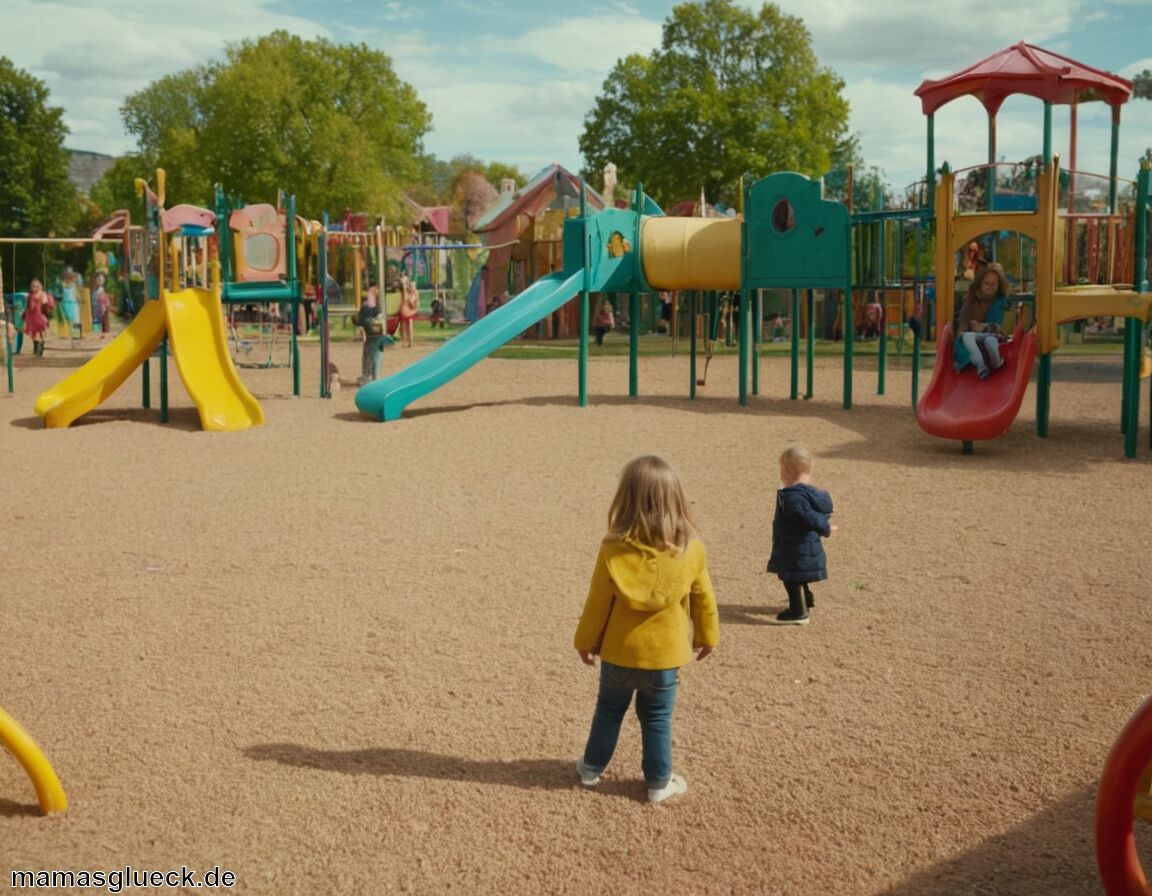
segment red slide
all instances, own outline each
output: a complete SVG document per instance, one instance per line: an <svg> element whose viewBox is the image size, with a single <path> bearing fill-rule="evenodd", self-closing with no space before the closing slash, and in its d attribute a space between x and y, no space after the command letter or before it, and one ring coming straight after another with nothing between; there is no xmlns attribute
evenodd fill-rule
<svg viewBox="0 0 1152 896"><path fill-rule="evenodd" d="M1005 365L983 381L978 378L975 366L969 365L957 375L953 369L953 336L951 324L945 325L939 339L935 366L927 391L921 398L916 409L917 421L925 432L938 437L968 442L997 438L1007 431L1017 415L1030 379L1036 348L1036 333L1034 328L1025 333L1018 327L1010 341L1001 344L1000 349Z"/></svg>

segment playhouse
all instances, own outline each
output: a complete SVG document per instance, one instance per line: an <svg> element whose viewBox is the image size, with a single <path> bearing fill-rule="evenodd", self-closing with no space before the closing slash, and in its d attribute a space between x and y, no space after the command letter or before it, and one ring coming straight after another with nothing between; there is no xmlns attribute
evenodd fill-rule
<svg viewBox="0 0 1152 896"><path fill-rule="evenodd" d="M578 212L581 203L582 181L559 164L553 164L541 170L525 185L518 189L510 178L503 181L498 199L473 226L473 232L482 238L489 248L486 270L481 269L477 318L484 315L493 297L516 296L532 283L561 268L563 261L563 222ZM541 338L575 336L578 332L578 316L574 308L562 308L542 323L538 333ZM585 191L588 205L596 211L604 207L603 199L593 191Z"/></svg>

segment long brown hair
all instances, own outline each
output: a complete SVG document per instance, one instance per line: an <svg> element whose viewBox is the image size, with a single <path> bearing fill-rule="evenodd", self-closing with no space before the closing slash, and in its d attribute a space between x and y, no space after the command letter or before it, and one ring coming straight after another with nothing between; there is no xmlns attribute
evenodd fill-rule
<svg viewBox="0 0 1152 896"><path fill-rule="evenodd" d="M993 262L983 266L966 291L965 296L957 317L957 331L962 332L968 329L969 321L974 319L979 302L982 297L981 286L986 276L990 273L997 277L997 293L993 301L1007 297L1009 291L1009 287L1005 273L999 263Z"/></svg>
<svg viewBox="0 0 1152 896"><path fill-rule="evenodd" d="M656 549L670 549L683 552L697 529L678 476L669 463L659 456L643 455L633 459L622 469L617 490L608 512L608 537L618 539L630 538Z"/></svg>

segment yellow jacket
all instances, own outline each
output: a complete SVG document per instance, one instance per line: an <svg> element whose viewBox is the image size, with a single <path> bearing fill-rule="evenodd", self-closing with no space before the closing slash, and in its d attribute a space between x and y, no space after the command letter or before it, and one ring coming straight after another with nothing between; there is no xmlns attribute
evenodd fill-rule
<svg viewBox="0 0 1152 896"><path fill-rule="evenodd" d="M630 539L605 539L600 548L584 608L574 639L575 649L600 655L607 662L630 668L653 669L677 668L691 661L693 648L718 645L719 635L718 615L713 587L708 574L706 552L700 541L692 540L683 554L653 548Z"/></svg>

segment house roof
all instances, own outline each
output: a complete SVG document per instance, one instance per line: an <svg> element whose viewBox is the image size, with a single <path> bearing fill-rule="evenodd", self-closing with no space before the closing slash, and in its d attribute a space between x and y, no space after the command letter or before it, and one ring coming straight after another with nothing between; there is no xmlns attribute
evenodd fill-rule
<svg viewBox="0 0 1152 896"><path fill-rule="evenodd" d="M473 227L473 232L479 234L497 229L511 217L522 212L534 214L545 208L551 207L558 197L567 197L579 202L581 180L558 164L554 163L540 170L525 186L511 193L502 193L496 203L490 207ZM589 205L599 209L603 208L603 201L595 190L587 189L587 198Z"/></svg>
<svg viewBox="0 0 1152 896"><path fill-rule="evenodd" d="M429 224L437 233L443 235L451 232L451 208L447 206L423 207L406 195L403 198L406 204L413 212L413 224L418 225L425 223Z"/></svg>
<svg viewBox="0 0 1152 896"><path fill-rule="evenodd" d="M1099 99L1117 108L1132 96L1132 82L1121 77L1083 64L1064 56L1021 41L963 70L940 80L924 80L914 93L921 98L923 114L930 115L943 105L962 96L974 95L993 116L1008 96L1021 93L1055 104L1066 104Z"/></svg>

